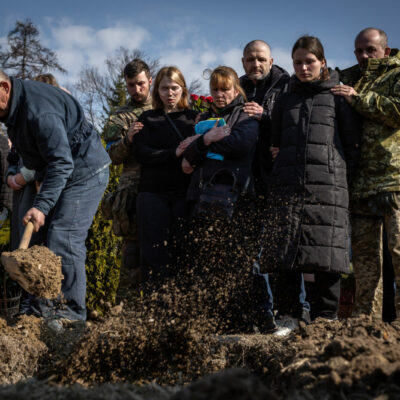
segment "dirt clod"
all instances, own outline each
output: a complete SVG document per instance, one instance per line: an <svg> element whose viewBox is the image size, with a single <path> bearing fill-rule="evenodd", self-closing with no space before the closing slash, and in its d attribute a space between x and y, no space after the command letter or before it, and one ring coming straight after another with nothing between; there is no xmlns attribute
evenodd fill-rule
<svg viewBox="0 0 400 400"><path fill-rule="evenodd" d="M1 257L3 263L16 265L14 269L21 276L17 279L21 286L29 293L37 297L41 297L51 299L55 298L61 293L61 282L63 278L62 271L61 257L57 256L45 246L33 246L28 249L19 249L12 252L3 252Z"/></svg>

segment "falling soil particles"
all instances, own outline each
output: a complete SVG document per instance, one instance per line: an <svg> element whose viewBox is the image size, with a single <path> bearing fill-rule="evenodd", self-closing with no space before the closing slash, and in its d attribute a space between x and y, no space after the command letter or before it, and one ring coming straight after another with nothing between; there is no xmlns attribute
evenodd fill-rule
<svg viewBox="0 0 400 400"><path fill-rule="evenodd" d="M0 399L15 400L91 399L252 400L264 399L307 400L366 399L385 400L400 399L400 327L364 316L333 321L317 319L307 326L302 323L286 337L279 337L272 334L259 334L253 326L251 307L254 295L250 281L251 271L243 271L245 265L254 265L252 257L254 242L243 223L227 225L203 222L202 226L189 230L186 239L194 244L186 252L190 257L182 257L179 272L151 287L143 287L140 296L138 290L126 291L121 304L108 307L108 313L84 323L58 320L59 329L54 329L53 322L26 316L8 320L0 320ZM190 267L182 267L195 260Z"/></svg>

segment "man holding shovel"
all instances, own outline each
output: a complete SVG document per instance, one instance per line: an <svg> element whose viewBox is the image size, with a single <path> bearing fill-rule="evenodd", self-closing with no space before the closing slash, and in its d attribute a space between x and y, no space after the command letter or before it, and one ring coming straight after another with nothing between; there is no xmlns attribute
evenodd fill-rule
<svg viewBox="0 0 400 400"><path fill-rule="evenodd" d="M8 76L0 69L0 121L7 126L10 139L23 159L27 168L46 172L40 191L36 196L33 207L29 209L23 218L24 223L32 221L35 233L43 226L47 217L49 225L46 241L47 247L62 258L62 272L64 276L61 289L67 304L57 308L54 302L44 299L34 299L28 313L48 318L59 317L75 320L86 320L85 298L86 292L85 260L86 254L85 239L100 200L107 185L109 158L101 143L99 135L86 120L81 106L71 95L60 89L40 82L16 79Z"/></svg>

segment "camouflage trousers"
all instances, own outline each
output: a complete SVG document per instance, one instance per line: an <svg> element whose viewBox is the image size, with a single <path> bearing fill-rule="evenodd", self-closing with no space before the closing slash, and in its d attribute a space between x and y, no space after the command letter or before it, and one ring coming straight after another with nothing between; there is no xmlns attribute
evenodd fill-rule
<svg viewBox="0 0 400 400"><path fill-rule="evenodd" d="M134 238L130 238L124 237L123 240L121 252L121 258L120 281L120 287L138 287L140 283L140 247L138 239Z"/></svg>
<svg viewBox="0 0 400 400"><path fill-rule="evenodd" d="M365 314L370 315L374 318L380 319L382 315L383 293L383 276L382 272L383 262L383 246L384 240L383 235L386 230L388 249L391 255L395 276L396 287L395 304L398 316L400 312L400 210L398 206L400 202L400 193L390 193L390 197L396 201L382 204L378 196L355 201L351 203L352 226L352 237L353 264L356 283L356 289L354 311L354 315Z"/></svg>

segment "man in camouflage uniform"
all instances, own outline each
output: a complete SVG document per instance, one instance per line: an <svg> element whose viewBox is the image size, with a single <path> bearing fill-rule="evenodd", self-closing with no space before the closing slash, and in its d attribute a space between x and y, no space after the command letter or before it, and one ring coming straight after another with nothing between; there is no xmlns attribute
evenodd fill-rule
<svg viewBox="0 0 400 400"><path fill-rule="evenodd" d="M140 59L134 59L125 66L124 76L128 92L131 98L128 104L116 110L109 118L104 130L104 135L107 145L107 150L114 165L124 164L112 207L113 227L115 235L123 237L123 243L121 261L121 270L123 275L127 275L130 284L136 284L139 279L139 252L138 235L135 211L135 201L140 175L140 166L132 154L132 137L137 133L140 123L136 122L143 112L152 108L151 103L150 87L152 82L148 65Z"/></svg>
<svg viewBox="0 0 400 400"><path fill-rule="evenodd" d="M373 28L366 28L358 34L355 40L355 54L359 64L341 72L341 80L345 84L332 89L333 93L344 96L353 108L364 117L360 164L352 183L352 237L353 259L356 287L355 314L365 313L374 317L380 318L382 305L382 287L380 283L383 259L383 231L386 230L388 248L390 252L395 273L396 287L395 304L398 320L400 315L400 150L400 51L387 47L387 36L383 31Z"/></svg>

